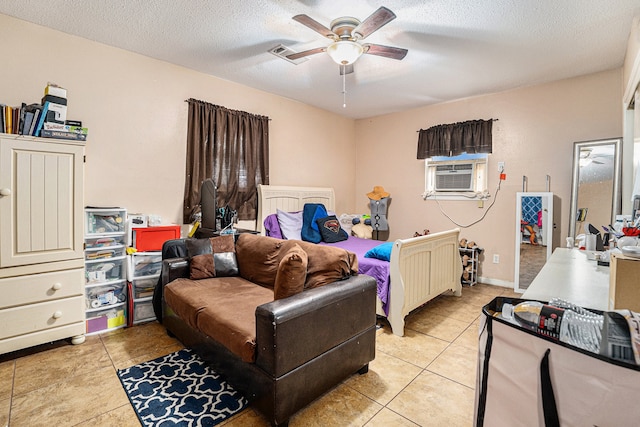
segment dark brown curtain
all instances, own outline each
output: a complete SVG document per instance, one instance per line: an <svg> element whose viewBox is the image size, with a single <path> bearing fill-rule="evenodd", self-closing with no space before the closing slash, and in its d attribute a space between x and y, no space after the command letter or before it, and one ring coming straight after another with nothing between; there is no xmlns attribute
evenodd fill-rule
<svg viewBox="0 0 640 427"><path fill-rule="evenodd" d="M417 155L417 159L424 159L436 156L455 156L465 152L470 154L479 153L492 153L492 127L493 119L487 120L476 120L435 126L419 132Z"/></svg>
<svg viewBox="0 0 640 427"><path fill-rule="evenodd" d="M200 202L200 186L205 179L213 178L217 187L217 206L223 207L228 205L238 211L238 220L255 220L257 213L257 184L269 184L269 144L268 117L255 115L245 112L232 110L195 99L189 99L186 171L183 213L183 223L192 223L192 215L198 211Z"/></svg>

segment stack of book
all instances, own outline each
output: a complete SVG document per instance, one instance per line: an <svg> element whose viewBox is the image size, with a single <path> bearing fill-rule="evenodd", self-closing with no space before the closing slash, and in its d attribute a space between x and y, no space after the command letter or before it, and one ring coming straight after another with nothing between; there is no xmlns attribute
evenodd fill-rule
<svg viewBox="0 0 640 427"><path fill-rule="evenodd" d="M20 107L13 107L2 104L0 104L0 132L11 134L32 135L35 130L36 120L33 118L39 116L40 112L36 107L42 107L37 104L26 105L24 102Z"/></svg>
<svg viewBox="0 0 640 427"><path fill-rule="evenodd" d="M88 129L82 126L82 122L66 119L67 106L66 89L50 84L45 89L45 93L41 104L28 104L23 103L18 107L12 107L0 104L0 132L11 134L28 135L49 138L67 139L81 141L86 141Z"/></svg>
<svg viewBox="0 0 640 427"><path fill-rule="evenodd" d="M62 124L50 122L45 122L41 131L41 137L86 141L88 130L86 127L82 127L80 122L79 126L68 124Z"/></svg>

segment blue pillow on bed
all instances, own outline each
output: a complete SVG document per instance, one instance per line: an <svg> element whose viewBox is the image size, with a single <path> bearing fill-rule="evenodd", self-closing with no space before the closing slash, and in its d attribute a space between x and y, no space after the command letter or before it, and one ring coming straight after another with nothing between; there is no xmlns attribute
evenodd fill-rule
<svg viewBox="0 0 640 427"><path fill-rule="evenodd" d="M379 245L371 249L365 253L364 257L369 258L373 258L385 261L390 261L391 252L393 247L393 242L387 242Z"/></svg>
<svg viewBox="0 0 640 427"><path fill-rule="evenodd" d="M322 236L320 233L318 225L316 221L317 219L324 218L328 216L326 209L323 204L311 203L307 203L303 206L302 217L303 222L302 225L301 236L302 240L314 243L318 243L322 241Z"/></svg>

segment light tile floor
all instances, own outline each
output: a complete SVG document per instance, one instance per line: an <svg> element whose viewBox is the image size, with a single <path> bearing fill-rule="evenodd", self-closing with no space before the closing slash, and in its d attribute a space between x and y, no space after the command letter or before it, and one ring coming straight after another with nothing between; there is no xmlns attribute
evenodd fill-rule
<svg viewBox="0 0 640 427"><path fill-rule="evenodd" d="M477 349L478 321L482 307L498 295L519 297L508 288L479 284L473 287L464 287L462 297L440 296L406 317L405 337L394 336L386 323L377 333L376 357L366 375L355 374L292 417L290 426L471 426L473 418ZM163 327L155 322L90 337L81 346L63 345L41 352L10 359L5 355L0 363L0 426L140 426L115 371L168 354L183 348L180 343L167 335ZM221 424L227 427L268 426L266 420L257 412L250 408Z"/></svg>

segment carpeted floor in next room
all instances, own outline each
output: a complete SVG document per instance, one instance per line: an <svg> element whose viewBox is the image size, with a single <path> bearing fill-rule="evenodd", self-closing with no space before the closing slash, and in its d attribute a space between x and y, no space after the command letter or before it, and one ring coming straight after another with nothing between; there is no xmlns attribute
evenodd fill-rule
<svg viewBox="0 0 640 427"><path fill-rule="evenodd" d="M480 284L474 287L464 287L462 297L440 296L407 317L405 337L393 336L387 324L377 332L376 359L370 365L369 374L350 377L294 416L290 426L466 426L472 425L477 353L478 320L483 306L498 295L519 296L506 288ZM159 357L181 349L183 345L168 336L160 324L154 322L95 336L89 336L83 345L64 345L41 352L0 362L0 426L136 426L140 425L116 374L117 370ZM220 425L228 427L267 426L267 422L254 409L249 408Z"/></svg>

